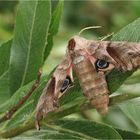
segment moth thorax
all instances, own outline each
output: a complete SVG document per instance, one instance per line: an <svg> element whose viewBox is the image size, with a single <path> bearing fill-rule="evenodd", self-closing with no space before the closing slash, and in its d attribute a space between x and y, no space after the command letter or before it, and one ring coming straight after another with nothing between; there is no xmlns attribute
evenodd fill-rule
<svg viewBox="0 0 140 140"><path fill-rule="evenodd" d="M83 55L78 55L80 56L75 56L73 59L73 63L76 64L77 64L83 61L85 58Z"/></svg>

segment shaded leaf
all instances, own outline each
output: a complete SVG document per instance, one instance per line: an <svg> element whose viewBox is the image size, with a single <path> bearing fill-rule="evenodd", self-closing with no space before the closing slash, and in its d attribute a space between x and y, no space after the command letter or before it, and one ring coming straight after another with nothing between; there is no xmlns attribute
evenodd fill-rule
<svg viewBox="0 0 140 140"><path fill-rule="evenodd" d="M8 70L9 65L10 53L11 46L12 40L9 40L9 41L5 43L0 46L0 75L1 77L3 73Z"/></svg>
<svg viewBox="0 0 140 140"><path fill-rule="evenodd" d="M81 133L90 137L96 138L99 139L121 139L121 137L116 130L111 127L108 125L97 123L92 121L80 120L69 120L65 119L67 120L61 120L55 121L55 122L56 125L60 125L63 129L67 129L72 130L72 131Z"/></svg>
<svg viewBox="0 0 140 140"><path fill-rule="evenodd" d="M15 105L16 105L19 100L26 94L27 94L27 93L31 87L33 83L33 82L30 83L24 86L17 90L13 96L8 100L1 105L0 108L0 113L8 112L6 111L8 110Z"/></svg>
<svg viewBox="0 0 140 140"><path fill-rule="evenodd" d="M136 99L132 101L126 102L120 105L119 105L121 109L126 115L135 125L135 127L136 125L139 130L140 128L140 118L139 120L140 116L140 102L139 104L140 100L139 98L137 99Z"/></svg>
<svg viewBox="0 0 140 140"><path fill-rule="evenodd" d="M120 71L114 70L113 70L108 74L106 79L107 79L108 86L110 93L108 94L111 94L117 90L124 82L127 78L133 74L133 72L132 71L126 72L125 73Z"/></svg>
<svg viewBox="0 0 140 140"><path fill-rule="evenodd" d="M0 104L4 102L10 97L9 86L9 74L8 70L9 66L10 52L12 40L9 40L9 41L5 43L0 46Z"/></svg>
<svg viewBox="0 0 140 140"><path fill-rule="evenodd" d="M95 122L83 120L75 120L69 119L65 119L63 120L59 120L52 123L54 124L43 126L44 127L40 130L42 131L29 131L26 133L24 133L18 137L21 138L32 138L34 137L40 139L70 139L68 138L75 139L121 139L121 137L118 132L114 129L107 125L101 124Z"/></svg>
<svg viewBox="0 0 140 140"><path fill-rule="evenodd" d="M37 130L33 131L29 131L29 134L25 134L25 137L24 134L20 136L12 138L11 140L18 140L20 139L25 140L29 139L30 140L45 140L47 139L56 140L56 139L59 140L57 139L61 140L59 139L64 140L68 139L75 140L83 140L83 138L78 136L75 136L69 132L65 133L66 132L62 133L57 131L51 130L47 127L45 129L40 131L40 132L35 131ZM32 132L32 136L31 134Z"/></svg>
<svg viewBox="0 0 140 140"><path fill-rule="evenodd" d="M28 1L28 3L25 1L21 1L18 8L16 19L16 24L14 34L13 42L11 51L10 66L10 86L11 94L12 94L19 88L31 81L35 79L38 71L42 64L43 64L44 52L47 37L48 33L48 28L50 23L51 13L50 1Z"/></svg>
<svg viewBox="0 0 140 140"><path fill-rule="evenodd" d="M4 74L0 76L0 104L4 103L6 101L10 98L9 84L9 74L8 69L7 71L3 73Z"/></svg>
<svg viewBox="0 0 140 140"><path fill-rule="evenodd" d="M124 130L118 129L116 129L123 139L123 140L134 139L132 140L136 139L140 139L140 135L136 133Z"/></svg>

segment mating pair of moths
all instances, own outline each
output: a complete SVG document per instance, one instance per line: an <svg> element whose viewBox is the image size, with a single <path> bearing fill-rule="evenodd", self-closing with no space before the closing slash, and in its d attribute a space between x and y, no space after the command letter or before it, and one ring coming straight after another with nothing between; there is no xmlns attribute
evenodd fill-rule
<svg viewBox="0 0 140 140"><path fill-rule="evenodd" d="M58 100L64 93L73 83L72 68L75 71L80 83L80 85L83 90L84 94L88 99L93 107L95 107L97 111L101 114L106 114L108 111L109 98L108 94L109 92L105 75L105 73L115 68L124 71L130 71L140 65L140 44L138 43L113 41L98 41L88 40L79 36L74 36L69 40L65 56L61 62L56 68L51 78L48 82L41 96L37 105L36 112L36 126L38 130L40 127L39 122L47 113L56 109L58 105Z"/></svg>

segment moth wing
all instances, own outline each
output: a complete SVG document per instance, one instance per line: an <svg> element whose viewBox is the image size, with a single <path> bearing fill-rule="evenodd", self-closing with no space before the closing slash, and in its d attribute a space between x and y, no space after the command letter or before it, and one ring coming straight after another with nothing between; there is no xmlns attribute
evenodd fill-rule
<svg viewBox="0 0 140 140"><path fill-rule="evenodd" d="M106 49L110 56L116 61L117 65L117 67L123 70L124 71L129 71L139 66L140 64L140 45L139 43L127 42L111 42L109 46L106 48L108 49Z"/></svg>
<svg viewBox="0 0 140 140"><path fill-rule="evenodd" d="M36 124L35 124L37 129L40 129L39 121L49 112L50 112L56 109L57 107L57 103L59 97L60 97L59 93L60 95L60 90L67 75L71 78L71 82L72 80L73 82L72 73L71 61L69 57L65 57L62 61L57 67L54 72L51 79L48 82L42 93L42 95L41 95L36 108Z"/></svg>
<svg viewBox="0 0 140 140"><path fill-rule="evenodd" d="M93 56L99 59L103 59L109 62L115 66L115 68L120 69L124 71L129 71L139 66L140 64L140 43L117 41L112 42L110 41L94 41L90 43L90 44L87 48L88 52Z"/></svg>

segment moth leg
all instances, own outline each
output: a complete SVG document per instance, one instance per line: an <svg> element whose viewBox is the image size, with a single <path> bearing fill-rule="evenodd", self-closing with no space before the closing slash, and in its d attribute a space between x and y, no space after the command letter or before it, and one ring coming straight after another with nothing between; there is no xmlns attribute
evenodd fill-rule
<svg viewBox="0 0 140 140"><path fill-rule="evenodd" d="M39 124L42 118L48 114L50 112L58 108L58 99L64 94L61 94L65 92L68 87L64 83L65 80L68 75L71 81L73 81L72 74L72 67L71 62L69 57L67 57L62 60L62 61L57 67L53 74L51 79L48 82L44 90L43 91L42 95L41 95L38 103L36 109L36 120L35 124L37 129L39 130L40 128L40 124Z"/></svg>

